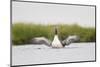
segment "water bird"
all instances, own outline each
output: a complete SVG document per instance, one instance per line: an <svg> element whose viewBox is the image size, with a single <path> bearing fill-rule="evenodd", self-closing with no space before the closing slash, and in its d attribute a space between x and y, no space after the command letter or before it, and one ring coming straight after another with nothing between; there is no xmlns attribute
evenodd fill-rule
<svg viewBox="0 0 100 67"><path fill-rule="evenodd" d="M59 28L55 27L55 34L52 42L51 40L50 40L45 37L38 37L32 38L31 42L30 40L31 44L35 44L40 45L41 44L42 45L43 44L50 47L55 48L62 48L66 46L67 44L67 46L74 42L81 40L80 39L80 37L76 35L70 35L65 39L62 41L59 39L58 34L58 29Z"/></svg>
<svg viewBox="0 0 100 67"><path fill-rule="evenodd" d="M63 45L59 39L58 34L58 30L56 26L55 31L55 33L54 38L51 44L52 47L55 48L62 48L63 46Z"/></svg>

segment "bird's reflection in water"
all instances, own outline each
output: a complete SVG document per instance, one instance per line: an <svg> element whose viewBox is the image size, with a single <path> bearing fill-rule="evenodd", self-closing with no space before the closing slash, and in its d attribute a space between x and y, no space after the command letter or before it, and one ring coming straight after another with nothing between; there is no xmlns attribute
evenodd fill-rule
<svg viewBox="0 0 100 67"><path fill-rule="evenodd" d="M40 49L38 50L45 49L49 49L47 50L52 49L52 50L55 49L72 49L81 48L79 47L69 47L57 48L44 48L38 47L40 48L32 48L35 49Z"/></svg>

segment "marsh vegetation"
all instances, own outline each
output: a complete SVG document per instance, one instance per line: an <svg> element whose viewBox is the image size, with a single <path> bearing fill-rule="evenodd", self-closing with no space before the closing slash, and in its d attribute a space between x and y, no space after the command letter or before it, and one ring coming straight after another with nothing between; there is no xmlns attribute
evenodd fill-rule
<svg viewBox="0 0 100 67"><path fill-rule="evenodd" d="M30 24L26 23L28 24L23 23L19 22L21 23L16 23L12 24L12 43L15 45L25 44L29 44L29 40L35 37L42 37L43 36L51 40L52 42L54 35L54 27L57 26L58 28L59 33L58 34L59 38L62 40L66 38L70 35L76 35L80 36L80 41L78 42L95 42L95 28L91 27L83 27L76 24L68 25L69 24L64 24L52 25L48 25L34 24Z"/></svg>

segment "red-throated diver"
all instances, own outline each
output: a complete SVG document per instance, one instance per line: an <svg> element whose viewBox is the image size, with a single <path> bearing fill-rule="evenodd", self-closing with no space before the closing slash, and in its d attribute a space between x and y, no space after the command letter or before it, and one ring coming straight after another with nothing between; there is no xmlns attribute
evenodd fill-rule
<svg viewBox="0 0 100 67"><path fill-rule="evenodd" d="M36 45L43 44L44 44L50 47L56 48L60 48L65 47L65 46L77 41L79 41L80 37L76 35L71 35L69 36L64 40L63 41L59 40L58 32L58 28L56 26L55 28L55 33L53 41L51 41L44 37L37 37L32 39L31 42L33 44L38 44Z"/></svg>

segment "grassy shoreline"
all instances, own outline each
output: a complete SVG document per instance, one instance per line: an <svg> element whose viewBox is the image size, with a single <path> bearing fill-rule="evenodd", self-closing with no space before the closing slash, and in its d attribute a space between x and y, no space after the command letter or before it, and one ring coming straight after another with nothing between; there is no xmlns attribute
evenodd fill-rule
<svg viewBox="0 0 100 67"><path fill-rule="evenodd" d="M55 25L46 25L36 24L32 24L18 23L14 23L16 24L12 24L12 43L18 45L23 44L27 44L30 42L28 41L35 37L42 37L43 36L51 40L53 40L54 34L54 29ZM60 39L62 40L66 38L70 35L76 35L80 36L80 42L95 42L95 28L89 27L82 27L76 24L69 25L67 24L62 25L64 24L59 24L55 26L59 27L58 28L59 33L58 34Z"/></svg>

